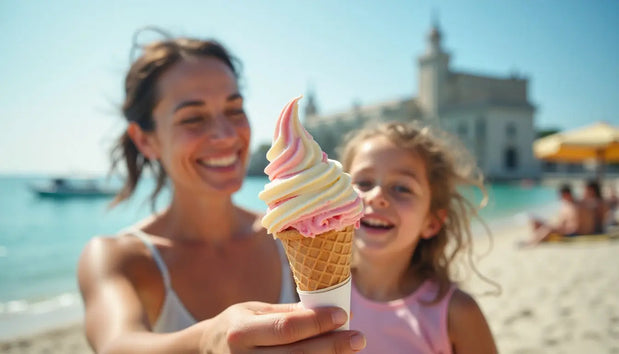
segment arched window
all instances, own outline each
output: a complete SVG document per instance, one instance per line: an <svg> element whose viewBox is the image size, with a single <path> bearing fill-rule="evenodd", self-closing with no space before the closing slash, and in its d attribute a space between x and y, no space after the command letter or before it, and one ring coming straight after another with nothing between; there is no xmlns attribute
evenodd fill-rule
<svg viewBox="0 0 619 354"><path fill-rule="evenodd" d="M458 136L463 140L465 140L466 139L468 135L468 131L467 126L465 122L460 122L458 125Z"/></svg>
<svg viewBox="0 0 619 354"><path fill-rule="evenodd" d="M484 140L486 137L486 122L484 116L479 116L476 122L475 129L476 139L479 139Z"/></svg>
<svg viewBox="0 0 619 354"><path fill-rule="evenodd" d="M509 138L515 138L517 133L517 130L515 124L510 122L511 123L507 123L506 128L506 136Z"/></svg>
<svg viewBox="0 0 619 354"><path fill-rule="evenodd" d="M517 150L513 147L509 147L505 149L504 156L504 165L507 170L513 170L517 169L518 165L518 154Z"/></svg>
<svg viewBox="0 0 619 354"><path fill-rule="evenodd" d="M487 142L486 133L486 122L484 116L480 115L475 122L475 134L474 138L475 140L474 147L474 151L480 168L484 169L486 164L486 140Z"/></svg>

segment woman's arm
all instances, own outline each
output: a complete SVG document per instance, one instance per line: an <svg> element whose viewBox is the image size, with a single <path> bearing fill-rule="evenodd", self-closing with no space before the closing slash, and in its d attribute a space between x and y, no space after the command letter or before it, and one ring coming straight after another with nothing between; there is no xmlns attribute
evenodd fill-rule
<svg viewBox="0 0 619 354"><path fill-rule="evenodd" d="M452 296L448 309L448 330L454 353L459 354L476 354L497 353L497 349L489 327L484 316L475 300L469 295L457 289Z"/></svg>
<svg viewBox="0 0 619 354"><path fill-rule="evenodd" d="M344 310L333 308L306 310L297 305L273 305L257 302L241 303L230 307L214 318L200 322L182 331L166 334L152 333L147 317L134 286L126 274L130 258L122 253L117 239L95 238L88 243L81 255L78 267L78 279L85 306L85 325L88 341L97 353L210 353L289 352L293 349L319 353L354 353L353 349L360 350L365 344L363 337L356 331L329 332L345 323L346 317Z"/></svg>
<svg viewBox="0 0 619 354"><path fill-rule="evenodd" d="M129 270L132 257L122 246L120 240L116 238L94 238L87 244L80 257L78 268L78 278L80 289L85 305L85 326L87 339L96 353L149 352L155 353L159 351L164 352L172 350L176 352L197 352L190 349L198 347L198 340L190 341L191 334L182 332L170 334L155 334L151 332L146 313L134 286L126 274Z"/></svg>

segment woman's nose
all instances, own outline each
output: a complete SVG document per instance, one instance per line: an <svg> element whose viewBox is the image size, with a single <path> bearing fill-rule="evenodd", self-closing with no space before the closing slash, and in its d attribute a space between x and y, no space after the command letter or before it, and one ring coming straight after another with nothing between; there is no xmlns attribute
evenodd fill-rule
<svg viewBox="0 0 619 354"><path fill-rule="evenodd" d="M214 119L214 123L211 127L209 134L210 139L214 142L226 142L235 139L237 135L236 131L233 125L227 118L225 115L220 115Z"/></svg>
<svg viewBox="0 0 619 354"><path fill-rule="evenodd" d="M377 207L387 207L389 204L387 197L384 192L383 188L379 185L375 185L370 191L366 192L364 199L371 205Z"/></svg>

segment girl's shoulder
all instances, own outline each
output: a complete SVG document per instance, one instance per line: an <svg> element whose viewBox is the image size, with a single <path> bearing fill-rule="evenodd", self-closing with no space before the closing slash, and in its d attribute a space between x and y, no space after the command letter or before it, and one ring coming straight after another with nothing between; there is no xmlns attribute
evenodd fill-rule
<svg viewBox="0 0 619 354"><path fill-rule="evenodd" d="M478 304L472 296L461 290L457 289L453 294L450 301L448 311L448 334L451 342L456 352L493 353L497 353L496 346L489 326Z"/></svg>
<svg viewBox="0 0 619 354"><path fill-rule="evenodd" d="M490 330L484 315L481 309L473 297L469 294L460 289L456 288L453 293L449 302L448 309L448 326L449 336L453 342L465 341L474 334L478 334L480 338L491 337Z"/></svg>
<svg viewBox="0 0 619 354"><path fill-rule="evenodd" d="M456 287L453 292L449 301L449 313L453 313L455 315L462 315L466 316L470 312L476 311L479 307L474 299L471 295L460 289Z"/></svg>

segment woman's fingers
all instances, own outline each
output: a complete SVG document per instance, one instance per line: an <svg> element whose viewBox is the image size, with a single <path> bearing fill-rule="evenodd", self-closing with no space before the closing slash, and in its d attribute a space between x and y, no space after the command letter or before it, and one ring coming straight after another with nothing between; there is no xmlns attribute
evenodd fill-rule
<svg viewBox="0 0 619 354"><path fill-rule="evenodd" d="M356 331L337 331L283 346L279 347L270 347L256 348L255 353L305 353L328 354L334 354L355 353L365 348L366 343L363 335Z"/></svg>
<svg viewBox="0 0 619 354"><path fill-rule="evenodd" d="M228 333L228 342L235 347L275 346L293 343L331 331L343 325L347 320L346 312L340 308L334 307L317 308L309 310L297 306L294 311L274 313L267 313L239 321Z"/></svg>
<svg viewBox="0 0 619 354"><path fill-rule="evenodd" d="M246 304L245 308L250 310L259 315L273 313L283 313L297 311L305 308L299 303L275 304L273 304L253 301L244 303Z"/></svg>

